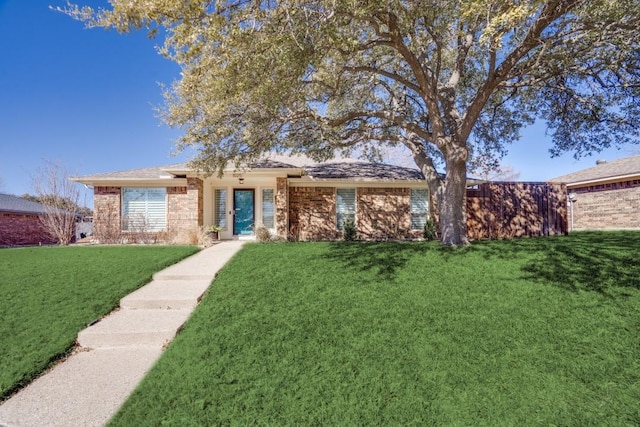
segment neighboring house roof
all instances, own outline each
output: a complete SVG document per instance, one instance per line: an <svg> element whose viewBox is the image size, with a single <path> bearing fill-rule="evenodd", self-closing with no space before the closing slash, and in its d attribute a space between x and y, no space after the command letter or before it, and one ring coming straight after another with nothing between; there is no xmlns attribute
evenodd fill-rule
<svg viewBox="0 0 640 427"><path fill-rule="evenodd" d="M576 184L589 183L603 181L609 181L621 179L626 179L635 176L640 176L640 156L636 156L618 159L608 162L598 161L595 166L565 175L551 179L550 182L564 183L569 185Z"/></svg>
<svg viewBox="0 0 640 427"><path fill-rule="evenodd" d="M372 180L425 180L424 176L419 170L410 168L379 163L359 162L343 163L345 162L335 162L318 164L305 168L307 176L314 179L349 179Z"/></svg>
<svg viewBox="0 0 640 427"><path fill-rule="evenodd" d="M41 214L45 212L45 208L42 204L24 199L16 196L5 194L0 193L0 212L22 213L31 214Z"/></svg>

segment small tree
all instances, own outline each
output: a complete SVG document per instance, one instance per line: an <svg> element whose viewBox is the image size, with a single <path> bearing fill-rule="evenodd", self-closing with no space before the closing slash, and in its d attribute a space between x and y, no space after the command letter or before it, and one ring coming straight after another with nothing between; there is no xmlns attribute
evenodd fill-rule
<svg viewBox="0 0 640 427"><path fill-rule="evenodd" d="M357 238L357 234L358 234L356 225L354 220L352 219L348 219L344 221L343 228L343 239L346 241L355 241Z"/></svg>
<svg viewBox="0 0 640 427"><path fill-rule="evenodd" d="M46 161L43 167L37 171L33 179L33 187L39 201L44 207L44 213L40 218L45 230L62 245L69 245L74 238L76 217L76 210L79 199L79 190L76 184L69 180L70 175L69 170L56 162Z"/></svg>

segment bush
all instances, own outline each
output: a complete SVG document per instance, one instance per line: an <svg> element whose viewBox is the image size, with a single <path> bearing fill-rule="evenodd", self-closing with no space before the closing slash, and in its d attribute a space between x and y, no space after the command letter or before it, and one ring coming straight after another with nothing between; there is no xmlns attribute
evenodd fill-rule
<svg viewBox="0 0 640 427"><path fill-rule="evenodd" d="M343 239L346 241L352 241L356 240L357 236L357 229L354 220L350 219L346 219L343 225Z"/></svg>
<svg viewBox="0 0 640 427"><path fill-rule="evenodd" d="M437 236L436 225L434 221L432 220L427 220L424 226L423 231L423 238L428 241L435 240Z"/></svg>
<svg viewBox="0 0 640 427"><path fill-rule="evenodd" d="M266 227L262 226L255 228L255 232L256 238L259 242L267 242L271 240L271 232Z"/></svg>

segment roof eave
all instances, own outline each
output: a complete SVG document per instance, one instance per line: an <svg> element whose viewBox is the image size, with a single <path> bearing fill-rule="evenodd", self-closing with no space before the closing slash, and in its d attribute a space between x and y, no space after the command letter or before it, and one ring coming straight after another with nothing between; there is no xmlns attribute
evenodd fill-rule
<svg viewBox="0 0 640 427"><path fill-rule="evenodd" d="M633 174L621 175L587 180L572 182L562 181L558 180L554 180L551 182L563 183L567 185L567 187L578 187L588 185L598 184L610 182L625 181L632 179L640 179L640 173L635 173Z"/></svg>
<svg viewBox="0 0 640 427"><path fill-rule="evenodd" d="M42 215L46 212L42 211L32 211L13 209L0 209L1 214L2 213L16 214L25 215Z"/></svg>
<svg viewBox="0 0 640 427"><path fill-rule="evenodd" d="M72 181L87 185L96 186L114 186L129 187L138 185L151 186L155 186L159 187L164 186L187 186L187 178L95 178L87 177L81 178L70 178Z"/></svg>

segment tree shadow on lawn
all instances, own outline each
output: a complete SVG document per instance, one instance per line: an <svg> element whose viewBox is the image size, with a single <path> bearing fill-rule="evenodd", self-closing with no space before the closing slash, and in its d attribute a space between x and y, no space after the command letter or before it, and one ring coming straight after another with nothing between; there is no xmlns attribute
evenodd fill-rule
<svg viewBox="0 0 640 427"><path fill-rule="evenodd" d="M629 293L623 289L640 289L640 232L582 232L566 236L514 239L516 240L477 242L465 248L449 248L440 246L435 242L333 242L326 258L341 263L347 268L365 272L374 272L384 280L392 280L407 264L409 260L419 254L427 254L434 250L438 255L429 262L446 262L453 257L463 257L475 252L489 262L493 259L512 260L514 267L520 266L524 278L535 282L551 284L570 291L584 290L609 295L611 290L618 289L623 295Z"/></svg>
<svg viewBox="0 0 640 427"><path fill-rule="evenodd" d="M614 288L621 290L625 288L640 289L640 233L582 233L564 238L554 239L545 252L539 257L530 261L523 267L523 271L529 274L529 279L551 282L568 290L574 291L583 290L607 294Z"/></svg>
<svg viewBox="0 0 640 427"><path fill-rule="evenodd" d="M640 289L640 232L581 232L566 236L544 237L497 242L479 242L469 247L470 251L481 251L485 258L515 259L522 258L524 262L521 268L526 279L544 283L550 283L570 291L584 290L596 292L606 295L614 288L621 290L625 288Z"/></svg>
<svg viewBox="0 0 640 427"><path fill-rule="evenodd" d="M419 253L425 253L430 249L436 249L435 242L428 243L416 242L331 242L330 249L324 257L329 260L343 264L345 268L365 272L373 272L379 276L384 280L392 280L396 277L398 272L404 268L409 260Z"/></svg>

